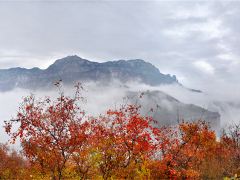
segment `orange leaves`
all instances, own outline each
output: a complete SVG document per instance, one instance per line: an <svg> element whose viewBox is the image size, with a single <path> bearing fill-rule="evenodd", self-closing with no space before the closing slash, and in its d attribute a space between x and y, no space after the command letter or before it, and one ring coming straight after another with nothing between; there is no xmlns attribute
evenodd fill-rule
<svg viewBox="0 0 240 180"><path fill-rule="evenodd" d="M215 134L211 129L210 131L208 124L203 121L199 121L195 122L187 123L186 122L180 123L178 127L174 128L167 127L160 130L158 129L154 129L154 133L158 142L158 146L157 147L160 153L160 156L158 156L160 167L166 170L158 172L162 172L160 176L161 177L173 179L186 178L192 179L200 177L200 173L199 167L204 160L208 157L211 152L216 153L216 143L217 145Z"/></svg>

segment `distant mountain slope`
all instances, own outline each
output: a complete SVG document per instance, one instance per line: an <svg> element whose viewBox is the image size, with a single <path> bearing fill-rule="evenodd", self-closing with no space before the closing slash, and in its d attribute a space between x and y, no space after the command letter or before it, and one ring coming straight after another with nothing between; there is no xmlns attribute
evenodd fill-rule
<svg viewBox="0 0 240 180"><path fill-rule="evenodd" d="M139 99L139 93L135 92L128 92L128 96L131 101L134 102L138 101L139 102L137 103L142 105L141 113L145 115L147 114L151 115L155 119L162 125L172 125L182 121L182 120L187 121L204 120L210 123L212 128L218 129L220 124L220 114L217 112L213 112L198 106L191 104L186 104L181 102L173 97L168 95L165 93L161 91L144 91L143 94L142 98ZM152 108L153 112L150 112Z"/></svg>
<svg viewBox="0 0 240 180"><path fill-rule="evenodd" d="M66 84L71 83L78 81L101 81L104 83L108 83L111 79L116 79L122 82L132 81L136 81L136 80L149 85L154 85L165 84L178 83L176 76L166 75L161 73L156 67L149 63L139 59L131 60L125 60L111 61L103 63L94 62L81 58L77 56L69 56L62 59L57 60L54 64L50 65L48 68L43 70L38 68L28 69L22 68L18 68L4 69L0 70L0 91L7 91L16 88L33 89L46 88L52 86L53 82L60 79Z"/></svg>

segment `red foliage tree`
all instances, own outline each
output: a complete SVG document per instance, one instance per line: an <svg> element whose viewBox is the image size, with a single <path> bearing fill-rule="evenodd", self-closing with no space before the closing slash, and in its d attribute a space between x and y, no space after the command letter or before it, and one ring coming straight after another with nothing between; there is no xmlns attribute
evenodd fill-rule
<svg viewBox="0 0 240 180"><path fill-rule="evenodd" d="M99 153L101 158L99 164L100 173L101 173L104 179L108 179L109 177L122 178L133 178L137 171L140 172L145 159L150 157L153 151L154 147L154 141L153 136L152 118L144 117L139 114L139 107L134 105L128 105L124 106L118 110L109 110L106 116L101 116L100 118L92 120L94 135L94 143L97 148L97 153Z"/></svg>
<svg viewBox="0 0 240 180"><path fill-rule="evenodd" d="M17 115L17 120L11 120L10 122L6 122L5 130L11 137L14 142L19 137L21 142L24 154L33 164L40 168L42 172L51 172L52 179L62 179L66 163L73 153L85 140L87 136L87 129L88 123L83 121L84 113L79 106L81 85L79 83L76 87L76 95L72 98L65 96L60 90L60 95L55 102L48 98L38 100L32 95L25 98L23 103L21 106ZM18 128L15 132L12 126L15 123L19 124Z"/></svg>

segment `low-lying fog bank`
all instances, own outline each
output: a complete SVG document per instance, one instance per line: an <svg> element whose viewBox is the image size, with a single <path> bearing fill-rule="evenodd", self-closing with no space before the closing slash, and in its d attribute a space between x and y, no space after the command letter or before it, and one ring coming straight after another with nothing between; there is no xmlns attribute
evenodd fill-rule
<svg viewBox="0 0 240 180"><path fill-rule="evenodd" d="M178 85L165 85L154 87L149 86L138 83L128 83L128 85L123 85L117 82L115 82L108 86L103 85L94 83L87 83L83 84L84 88L82 92L83 97L85 97L85 100L82 105L88 114L95 115L97 116L98 114L103 113L108 109L111 108L119 107L119 105L129 102L129 99L123 98L124 97L129 96L129 92L141 92L149 90L152 91L161 91L173 97L181 102L181 103L192 104L203 107L205 109L215 112L219 112L221 116L220 127L225 127L229 124L240 122L239 120L240 108L239 97L229 94L210 92L196 93ZM48 96L53 97L57 97L57 88L51 90L37 91L33 91L20 89L16 89L12 91L0 93L0 142L3 143L7 142L8 138L3 128L4 120L8 120L12 118L16 115L19 105L22 100L22 98L32 93L39 97ZM63 86L63 90L67 95L71 95L74 91L74 87L67 87ZM171 103L167 103L165 101L160 104L168 109L178 110L171 107ZM144 104L149 107L149 104ZM19 147L19 144L15 145ZM160 101L159 99L156 101Z"/></svg>

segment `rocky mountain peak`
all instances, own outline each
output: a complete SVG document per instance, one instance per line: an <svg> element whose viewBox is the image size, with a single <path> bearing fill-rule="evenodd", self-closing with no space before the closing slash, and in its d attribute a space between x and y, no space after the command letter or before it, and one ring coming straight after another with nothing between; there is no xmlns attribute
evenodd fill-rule
<svg viewBox="0 0 240 180"><path fill-rule="evenodd" d="M109 83L115 79L125 83L129 81L139 81L139 82L154 86L156 85L165 84L178 83L176 76L172 76L168 74L163 74L152 64L141 59L111 61L99 63L97 62L87 60L75 55L69 56L57 60L51 65L46 69L42 70L38 68L27 69L23 68L16 68L6 69L0 70L0 91L2 87L5 90L12 89L16 87L22 88L33 89L50 86L51 83L57 80L61 79L67 84L71 84L77 81L85 82L88 81L100 81L105 83Z"/></svg>

